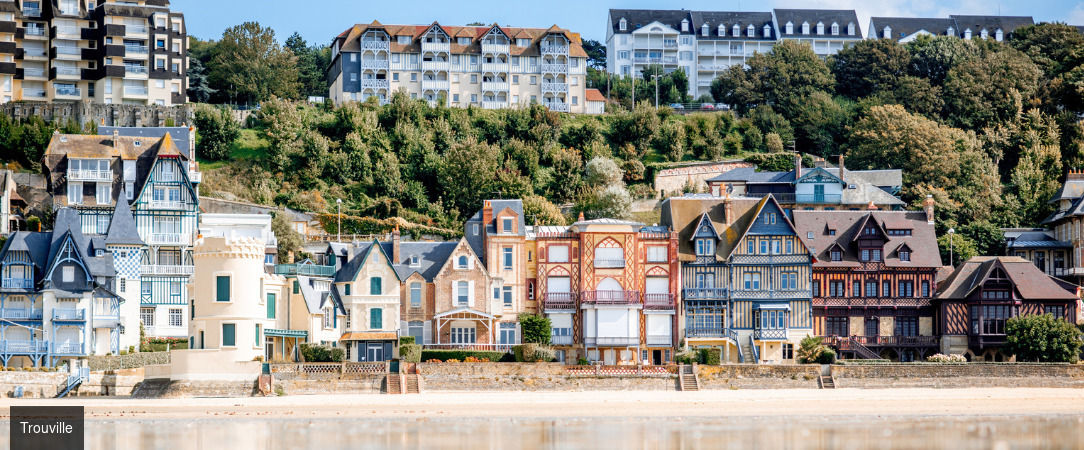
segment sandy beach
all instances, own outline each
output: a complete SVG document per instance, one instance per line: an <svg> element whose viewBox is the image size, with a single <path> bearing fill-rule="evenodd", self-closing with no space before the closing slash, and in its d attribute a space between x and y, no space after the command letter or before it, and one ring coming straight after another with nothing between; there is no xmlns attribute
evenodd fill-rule
<svg viewBox="0 0 1084 450"><path fill-rule="evenodd" d="M921 415L925 416L994 415L1084 415L1084 389L1020 388L1016 389L746 390L683 392L653 391L631 392L502 392L425 393L418 395L359 395L165 399L145 400L88 397L64 399L0 399L1 419L7 419L7 407L14 405L84 405L88 419L174 420L179 419L251 419L263 417L311 419L382 418L392 419L477 418L600 418L762 416L792 417Z"/></svg>

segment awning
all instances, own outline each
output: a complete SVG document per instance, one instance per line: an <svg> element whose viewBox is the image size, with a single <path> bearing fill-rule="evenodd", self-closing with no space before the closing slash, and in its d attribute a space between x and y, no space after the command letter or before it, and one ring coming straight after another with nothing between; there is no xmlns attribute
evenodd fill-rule
<svg viewBox="0 0 1084 450"><path fill-rule="evenodd" d="M307 331L299 330L268 329L264 330L264 336L281 337L307 338Z"/></svg>
<svg viewBox="0 0 1084 450"><path fill-rule="evenodd" d="M433 318L438 318L453 317L457 319L474 320L481 320L483 319L494 320L495 316L472 309L468 307L459 307L459 308L434 315Z"/></svg>
<svg viewBox="0 0 1084 450"><path fill-rule="evenodd" d="M754 305L753 310L776 310L791 311L790 303L762 303Z"/></svg>
<svg viewBox="0 0 1084 450"><path fill-rule="evenodd" d="M398 337L395 332L350 332L342 334L340 341L351 341L374 340L396 340Z"/></svg>

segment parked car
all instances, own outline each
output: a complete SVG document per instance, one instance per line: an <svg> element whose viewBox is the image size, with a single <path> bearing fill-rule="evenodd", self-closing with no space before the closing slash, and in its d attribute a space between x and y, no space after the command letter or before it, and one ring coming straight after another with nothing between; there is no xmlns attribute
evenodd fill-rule
<svg viewBox="0 0 1084 450"><path fill-rule="evenodd" d="M684 109L684 105L683 105L680 103L673 103L669 105L669 106L674 109Z"/></svg>
<svg viewBox="0 0 1084 450"><path fill-rule="evenodd" d="M709 103L705 103L701 104L701 109L704 110L714 110L715 108L713 104Z"/></svg>
<svg viewBox="0 0 1084 450"><path fill-rule="evenodd" d="M729 105L724 103L719 103L715 104L715 110L729 111L730 109Z"/></svg>

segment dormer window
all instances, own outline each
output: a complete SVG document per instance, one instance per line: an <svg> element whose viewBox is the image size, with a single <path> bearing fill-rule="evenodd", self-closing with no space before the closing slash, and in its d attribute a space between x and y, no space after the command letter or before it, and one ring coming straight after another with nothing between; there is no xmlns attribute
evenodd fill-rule
<svg viewBox="0 0 1084 450"><path fill-rule="evenodd" d="M689 23L688 19L683 19L681 23L681 29L684 33L689 31Z"/></svg>
<svg viewBox="0 0 1084 450"><path fill-rule="evenodd" d="M806 35L810 34L810 24L807 22L803 22L802 27L802 35Z"/></svg>
<svg viewBox="0 0 1084 450"><path fill-rule="evenodd" d="M763 29L763 37L766 38L770 38L771 36L771 26L769 25L765 25Z"/></svg>
<svg viewBox="0 0 1084 450"><path fill-rule="evenodd" d="M619 30L622 31L627 31L627 23L626 19L622 18L621 18L619 22Z"/></svg>
<svg viewBox="0 0 1084 450"><path fill-rule="evenodd" d="M1003 32L1001 29L997 29L995 32L995 40L1000 42L1001 41L1003 40Z"/></svg>
<svg viewBox="0 0 1084 450"><path fill-rule="evenodd" d="M847 33L849 36L853 36L857 33L856 32L855 24L853 22L848 24L847 29Z"/></svg>
<svg viewBox="0 0 1084 450"><path fill-rule="evenodd" d="M418 256L416 255L411 255L410 260L410 266L413 267L419 267L420 265L420 260Z"/></svg>
<svg viewBox="0 0 1084 450"><path fill-rule="evenodd" d="M789 35L794 33L794 30L793 23L788 21L785 25L785 33Z"/></svg>
<svg viewBox="0 0 1084 450"><path fill-rule="evenodd" d="M816 29L817 35L824 35L824 25L822 22L818 22L817 26L816 24Z"/></svg>
<svg viewBox="0 0 1084 450"><path fill-rule="evenodd" d="M725 30L726 30L724 25L720 24L717 29L717 33L719 37L724 37L726 33Z"/></svg>
<svg viewBox="0 0 1084 450"><path fill-rule="evenodd" d="M902 261L909 262L911 259L911 251L905 247L899 251L899 259Z"/></svg>
<svg viewBox="0 0 1084 450"><path fill-rule="evenodd" d="M878 262L882 260L882 250L879 248L865 248L861 249L860 256L860 260L864 262Z"/></svg>
<svg viewBox="0 0 1084 450"><path fill-rule="evenodd" d="M502 233L513 233L514 219L510 218L502 218Z"/></svg>
<svg viewBox="0 0 1084 450"><path fill-rule="evenodd" d="M964 32L964 39L972 39L972 32L970 29L966 29Z"/></svg>
<svg viewBox="0 0 1084 450"><path fill-rule="evenodd" d="M696 256L708 256L714 254L714 241L711 239L696 239Z"/></svg>
<svg viewBox="0 0 1084 450"><path fill-rule="evenodd" d="M980 32L980 37L983 39L988 39L988 32L986 29L982 29Z"/></svg>
<svg viewBox="0 0 1084 450"><path fill-rule="evenodd" d="M953 27L949 27L946 32L946 35L949 36L955 36L955 31Z"/></svg>
<svg viewBox="0 0 1084 450"><path fill-rule="evenodd" d="M839 26L837 23L833 23L831 26L831 34L834 35L839 35Z"/></svg>
<svg viewBox="0 0 1084 450"><path fill-rule="evenodd" d="M747 36L750 37L755 37L755 28L751 23L747 28Z"/></svg>
<svg viewBox="0 0 1084 450"><path fill-rule="evenodd" d="M831 260L834 261L841 261L842 259L842 251L837 249L835 249L830 252Z"/></svg>
<svg viewBox="0 0 1084 450"><path fill-rule="evenodd" d="M737 37L741 36L740 35L740 27L738 24L734 24L732 28L732 36Z"/></svg>
<svg viewBox="0 0 1084 450"><path fill-rule="evenodd" d="M701 30L702 36L708 36L709 34L709 27L706 23L702 25Z"/></svg>
<svg viewBox="0 0 1084 450"><path fill-rule="evenodd" d="M888 39L892 38L892 31L891 27L887 26L884 27L882 38Z"/></svg>

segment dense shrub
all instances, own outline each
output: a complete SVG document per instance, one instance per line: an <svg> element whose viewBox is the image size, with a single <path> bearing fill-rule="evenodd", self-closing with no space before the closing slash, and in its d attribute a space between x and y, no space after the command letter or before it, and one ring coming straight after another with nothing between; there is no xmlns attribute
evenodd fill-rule
<svg viewBox="0 0 1084 450"><path fill-rule="evenodd" d="M401 344L399 350L400 359L405 362L412 363L420 362L422 355L422 349L419 345L411 343Z"/></svg>
<svg viewBox="0 0 1084 450"><path fill-rule="evenodd" d="M400 346L405 345L412 344L416 344L416 340L414 336L402 336L399 338L399 342Z"/></svg>
<svg viewBox="0 0 1084 450"><path fill-rule="evenodd" d="M421 350L420 359L429 362L433 360L437 360L447 362L452 362L451 360L458 362L464 360L468 357L474 357L480 359L487 359L490 361L498 361L502 359L506 353L505 352L491 351L461 350Z"/></svg>
<svg viewBox="0 0 1084 450"><path fill-rule="evenodd" d="M300 345L300 350L305 362L342 362L345 356L345 351L341 348L332 348L327 346L315 344L304 343Z"/></svg>
<svg viewBox="0 0 1084 450"><path fill-rule="evenodd" d="M675 361L680 364L688 364L699 363L700 353L696 351L689 351L675 354Z"/></svg>
<svg viewBox="0 0 1084 450"><path fill-rule="evenodd" d="M550 362L555 360L556 354L553 348L549 345L530 343L518 346L518 350L514 349L513 352L517 357L516 362Z"/></svg>
<svg viewBox="0 0 1084 450"><path fill-rule="evenodd" d="M967 359L962 355L956 354L946 355L938 353L927 358L927 362L938 363L966 363Z"/></svg>
<svg viewBox="0 0 1084 450"><path fill-rule="evenodd" d="M525 344L530 343L548 345L551 341L551 323L549 318L543 315L527 314L522 314L518 317L522 333L522 339Z"/></svg>
<svg viewBox="0 0 1084 450"><path fill-rule="evenodd" d="M835 363L836 359L836 352L829 348L825 348L818 357L816 362L819 364L831 364Z"/></svg>
<svg viewBox="0 0 1084 450"><path fill-rule="evenodd" d="M707 365L719 365L721 361L721 349L717 348L700 348L698 354L699 352L699 363Z"/></svg>
<svg viewBox="0 0 1084 450"><path fill-rule="evenodd" d="M1055 318L1049 314L1041 314L1016 317L1009 320L1006 325L1007 340L1003 349L1006 353L1015 355L1018 361L1049 362L1076 362L1082 344L1081 332L1077 327L1061 318Z"/></svg>

